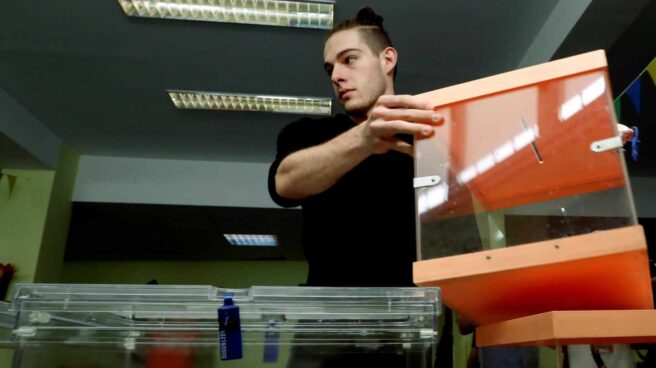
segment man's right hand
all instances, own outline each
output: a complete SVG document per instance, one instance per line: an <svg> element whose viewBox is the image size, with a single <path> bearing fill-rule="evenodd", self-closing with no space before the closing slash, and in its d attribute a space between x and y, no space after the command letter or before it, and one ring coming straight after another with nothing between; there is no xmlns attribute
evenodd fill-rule
<svg viewBox="0 0 656 368"><path fill-rule="evenodd" d="M431 137L434 133L434 126L443 124L443 118L432 110L433 107L416 97L405 95L388 95L379 97L368 119L364 121L342 134L327 142L292 153L280 162L275 178L276 192L281 196L288 199L301 199L325 191L333 185L346 173L372 154L380 154L393 150L412 155L413 151L412 145L398 138L396 134L407 134L419 139Z"/></svg>
<svg viewBox="0 0 656 368"><path fill-rule="evenodd" d="M417 139L430 138L434 133L434 127L443 124L443 116L433 111L433 107L426 102L414 96L406 95L384 95L379 97L372 110L368 119L357 126L361 135L363 145L373 154L379 154L394 150L412 155L413 151L412 146L396 137L397 134L405 134L412 135Z"/></svg>

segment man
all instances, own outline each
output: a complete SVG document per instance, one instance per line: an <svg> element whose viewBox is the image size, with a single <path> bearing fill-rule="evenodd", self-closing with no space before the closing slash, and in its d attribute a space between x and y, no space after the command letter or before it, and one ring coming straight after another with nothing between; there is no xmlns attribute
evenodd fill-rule
<svg viewBox="0 0 656 368"><path fill-rule="evenodd" d="M303 206L303 245L309 265L308 286L412 286L412 265L416 252L415 238L412 145L412 138L420 139L433 136L435 127L443 120L425 102L411 96L394 94L394 78L398 56L382 24L383 19L370 8L362 8L354 19L343 22L329 33L324 46L324 68L330 78L335 95L347 113L318 120L302 119L287 126L279 135L277 156L269 171L269 191L275 202L286 207Z"/></svg>
<svg viewBox="0 0 656 368"><path fill-rule="evenodd" d="M311 286L412 286L412 263L416 258L412 144L413 138L426 138L434 135L434 127L443 120L423 101L411 96L395 96L394 81L398 55L382 25L383 19L370 8L362 8L355 18L341 23L327 35L324 50L324 68L330 79L336 97L347 113L318 120L302 119L285 127L278 137L277 156L269 171L269 191L274 201L282 206L289 207L301 205L303 209L303 244L309 267L307 284ZM352 350L300 345L294 348L288 367L314 366L347 368L368 365L380 367L405 367L423 361L426 357L421 354L410 358L392 352L365 350L354 346Z"/></svg>

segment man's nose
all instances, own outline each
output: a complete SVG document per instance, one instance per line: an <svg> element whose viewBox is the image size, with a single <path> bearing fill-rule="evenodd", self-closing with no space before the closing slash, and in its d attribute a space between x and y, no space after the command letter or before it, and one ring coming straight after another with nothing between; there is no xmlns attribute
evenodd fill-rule
<svg viewBox="0 0 656 368"><path fill-rule="evenodd" d="M336 64L333 68L331 75L331 81L335 84L337 85L345 80L344 76L343 69L341 68L337 65Z"/></svg>

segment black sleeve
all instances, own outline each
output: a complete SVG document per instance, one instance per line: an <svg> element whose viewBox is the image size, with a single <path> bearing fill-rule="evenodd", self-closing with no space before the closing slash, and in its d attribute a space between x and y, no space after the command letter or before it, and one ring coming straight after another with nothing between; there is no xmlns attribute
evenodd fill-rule
<svg viewBox="0 0 656 368"><path fill-rule="evenodd" d="M275 203L283 207L295 207L301 205L303 201L288 199L280 196L275 189L275 176L278 168L282 160L290 154L302 149L315 145L313 140L309 133L308 129L313 123L311 120L306 118L294 122L288 125L282 130L278 136L276 157L270 167L268 177L268 188L270 196Z"/></svg>

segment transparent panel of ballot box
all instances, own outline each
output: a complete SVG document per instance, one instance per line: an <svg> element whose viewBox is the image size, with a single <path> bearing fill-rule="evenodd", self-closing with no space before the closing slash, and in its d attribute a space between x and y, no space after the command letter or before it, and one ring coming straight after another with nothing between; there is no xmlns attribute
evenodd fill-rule
<svg viewBox="0 0 656 368"><path fill-rule="evenodd" d="M432 138L416 141L416 177L428 184L422 185L415 182L419 230L418 258L424 260L526 244L630 226L637 223L613 110L610 87L604 69L577 74L442 106L437 109L446 121Z"/></svg>
<svg viewBox="0 0 656 368"><path fill-rule="evenodd" d="M0 301L0 367L11 367L12 365L14 346L12 333L16 320L16 314L10 311L10 303Z"/></svg>
<svg viewBox="0 0 656 368"><path fill-rule="evenodd" d="M437 342L437 320L441 310L439 288L320 288L298 287L254 287L247 289L224 289L208 286L34 284L17 286L9 312L16 314L11 336L14 352L13 367L308 367L361 367L373 364L384 367L432 367L435 359L435 346ZM239 308L242 358L233 360L221 360L217 311L228 294Z"/></svg>
<svg viewBox="0 0 656 368"><path fill-rule="evenodd" d="M10 311L11 304L7 302L0 302L0 346L6 344L11 343L12 337L11 332L14 326L16 319L16 314Z"/></svg>

